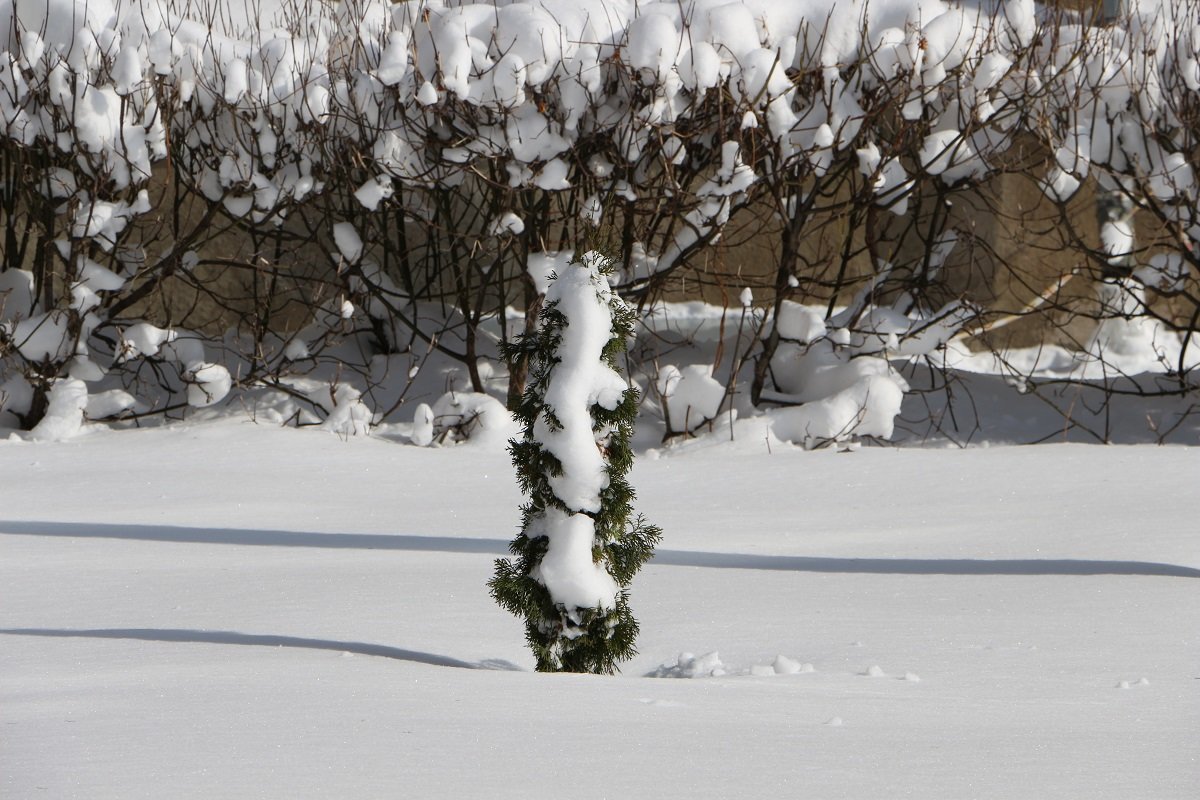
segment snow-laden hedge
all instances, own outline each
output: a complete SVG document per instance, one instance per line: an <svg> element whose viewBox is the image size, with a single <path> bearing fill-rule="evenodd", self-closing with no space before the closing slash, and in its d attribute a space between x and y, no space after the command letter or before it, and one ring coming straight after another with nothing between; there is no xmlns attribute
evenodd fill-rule
<svg viewBox="0 0 1200 800"><path fill-rule="evenodd" d="M895 360L928 355L976 320L977 308L930 292L958 239L940 209L1011 163L1011 152L1037 141L1055 162L1041 177L1049 197L1065 203L1088 176L1164 222L1176 247L1143 264L1139 278L1194 304L1200 225L1196 189L1200 32L1194 0L1135 8L1123 26L1104 28L1018 0L972 6L922 2L634 2L578 0L477 4L356 0L312 6L247 32L171 14L154 1L113 8L99 0L0 3L0 112L4 120L5 211L10 223L0 280L4 373L0 407L11 422L34 428L48 412L73 420L220 401L235 383L272 385L301 395L356 431L370 420L359 389L328 390L328 402L286 377L339 337L361 330L377 351L441 354L463 363L475 392L483 392L513 304L533 326L545 263L597 246L617 259L616 290L650 302L667 279L701 257L740 215L780 240L773 296L749 317L756 343L732 369L750 363L752 400L798 405L777 426L787 438L817 442L858 434L888 436L906 387ZM327 253L330 291L312 293L322 308L310 328L276 342L260 314L251 353L228 354L175 325L180 312L158 298L171 279L199 285L197 251L217 219L257 241L305 241ZM712 420L735 392L707 366L681 364L651 378L670 430L691 430ZM833 214L850 228L824 313L813 319L801 242ZM918 252L871 246L877 274L858 285L843 277L855 237L891 216L920 231ZM1073 239L1097 265L1126 274L1132 241L1127 214L1105 224L1099 244ZM526 366L518 358L507 362L510 401L521 394ZM176 211L186 195L205 210L187 219Z"/></svg>

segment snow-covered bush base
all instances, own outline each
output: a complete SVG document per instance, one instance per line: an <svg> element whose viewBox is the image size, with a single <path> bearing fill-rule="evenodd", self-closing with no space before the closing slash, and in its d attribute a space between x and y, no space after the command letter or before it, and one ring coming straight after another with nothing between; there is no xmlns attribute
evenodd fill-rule
<svg viewBox="0 0 1200 800"><path fill-rule="evenodd" d="M423 417L422 421L428 421L431 440L444 443L471 442L488 446L505 446L510 438L518 433L518 428L511 415L497 399L489 395L469 392L448 392L440 397L430 411L431 417Z"/></svg>
<svg viewBox="0 0 1200 800"><path fill-rule="evenodd" d="M663 407L669 410L666 419L669 432L694 432L717 417L727 396L726 387L713 377L711 366L691 364L678 368L668 363L660 371L656 384L657 394Z"/></svg>
<svg viewBox="0 0 1200 800"><path fill-rule="evenodd" d="M778 392L764 394L764 398L796 406L771 412L772 429L777 438L813 447L861 437L891 438L908 384L899 371L901 363L928 356L944 347L978 311L968 305L954 302L933 313L899 310L913 303L904 295L891 307L880 307L868 301L868 289L849 307L825 319L817 309L784 302L776 321L780 343L770 361L770 373Z"/></svg>
<svg viewBox="0 0 1200 800"><path fill-rule="evenodd" d="M1199 441L1200 421L1187 394L1179 392L1181 378L1196 386L1200 367L1200 337L1194 337L1184 354L1184 375L1180 376L1178 358L1184 337L1142 316L1109 320L1099 329L1122 343L1124 374L1085 351L1045 345L996 352L969 350L966 337L952 333L961 325L910 320L895 327L913 332L892 338L846 332L824 322L825 309L791 304L781 325L795 337L778 350L775 375L792 392L765 394L763 407L755 408L746 395L750 368L744 365L725 407L737 411L734 425L725 425L722 412L713 431L704 426L692 433L702 441L670 440L666 451L731 440L812 447L863 441L907 443L972 442L1031 442L1049 438L1073 441L1170 441L1190 444ZM667 344L682 363L712 362L723 329L726 354L735 349L721 308L694 303L667 304L645 319L653 340ZM643 406L640 442L657 453L667 427L657 403ZM912 335L922 337L921 354L912 354ZM729 375L723 368L715 374L726 385ZM855 341L862 343L870 352L856 352ZM660 362L658 376L670 371Z"/></svg>
<svg viewBox="0 0 1200 800"><path fill-rule="evenodd" d="M892 436L895 418L900 412L906 385L898 376L874 375L857 380L854 384L829 396L806 403L798 407L778 410L771 413L772 431L779 439L812 447L856 437L877 437L885 440Z"/></svg>
<svg viewBox="0 0 1200 800"><path fill-rule="evenodd" d="M946 437L954 441L1033 441L1053 433L1090 442L1097 438L1082 431L1102 429L1106 386L1116 379L1133 381L1146 398L1111 396L1121 426L1117 441L1155 441L1159 432L1169 432L1169 441L1188 441L1189 426L1174 427L1189 406L1186 396L1175 401L1151 396L1176 386L1179 353L1192 376L1200 366L1200 343L1195 336L1185 352L1181 335L1141 317L1114 319L1102 327L1108 339L1093 353L1043 346L994 354L970 350L960 338L919 357L878 354L850 357L830 355L843 347L825 339L781 348L779 375L792 375L787 405L755 407L748 402L749 366L744 366L732 393L725 397L729 379L726 363L710 373L721 332L722 308L687 303L659 305L644 321L654 341L687 341L686 348L672 344L673 361L661 358L657 378L673 369L696 376L713 403L721 386L722 404L712 425L695 425L695 411L686 411L693 437L714 441L770 437L773 442L812 446L863 439L902 442ZM463 386L462 371L442 355L421 356L422 369L412 370L413 356L401 354L350 369L362 347L351 338L293 366L286 395L264 386L234 385L223 402L206 409L219 414L245 415L263 424L319 426L336 412L369 424L372 433L401 442L444 445L465 442L500 451L517 429L503 403L504 372L489 380L490 394L476 395L467 389L445 392L447 375ZM59 429L75 436L97 422L150 410L142 399L117 385L111 373L89 384L83 426ZM639 411L637 448L658 448L669 430L654 392L656 373L649 364L633 380L652 389ZM0 382L0 427L14 431L20 424L11 411L29 408L31 388L21 375ZM941 400L927 392L949 380L956 382L958 414L947 414ZM343 384L359 393L360 411L334 403L333 396ZM1055 407L1068 414L1075 423L1065 432ZM681 406L670 403L672 415L703 402L692 400ZM198 413L200 408L169 413L168 420ZM726 325L725 353L732 352L735 343ZM355 428L330 424L339 435L352 435ZM799 306L816 320L825 310ZM139 425L156 424L154 417L142 417ZM814 373L810 387L799 378Z"/></svg>
<svg viewBox="0 0 1200 800"><path fill-rule="evenodd" d="M1081 379L1102 379L1118 375L1133 375L1181 370L1186 372L1200 367L1200 353L1191 346L1184 352L1184 338L1161 321L1146 314L1146 290L1141 282L1133 279L1105 282L1100 286L1101 321L1078 357L1079 364L1074 374Z"/></svg>
<svg viewBox="0 0 1200 800"><path fill-rule="evenodd" d="M71 378L57 380L49 392L47 409L43 417L30 433L30 438L35 441L60 441L72 438L78 433L83 423L83 416L88 404L88 395L86 386L81 380Z"/></svg>
<svg viewBox="0 0 1200 800"><path fill-rule="evenodd" d="M368 435L373 415L369 407L361 401L361 393L350 385L340 384L332 389L331 394L333 409L321 424L321 428L345 436Z"/></svg>

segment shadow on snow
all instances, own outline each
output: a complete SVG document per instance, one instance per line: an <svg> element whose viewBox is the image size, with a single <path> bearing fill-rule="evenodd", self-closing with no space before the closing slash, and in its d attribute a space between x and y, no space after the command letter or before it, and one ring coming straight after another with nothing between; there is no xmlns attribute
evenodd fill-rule
<svg viewBox="0 0 1200 800"><path fill-rule="evenodd" d="M860 574L995 576L1088 576L1109 575L1200 578L1200 569L1172 564L1136 561L1073 559L925 559L903 558L844 558L805 556L782 556L671 550L658 550L651 563L657 566ZM474 537L448 537L390 534L323 533L269 530L192 528L188 527L27 521L0 521L0 535L21 535L86 539L97 538L192 544L386 550L501 555L508 554L508 544L505 540Z"/></svg>
<svg viewBox="0 0 1200 800"><path fill-rule="evenodd" d="M0 635L32 636L58 638L85 638L131 640L293 648L335 651L388 658L436 666L470 669L515 670L520 669L506 661L490 659L476 664L441 655L371 643L319 639L291 636L250 634L232 631L212 631L185 629L121 628L107 629L71 629L15 628L0 630Z"/></svg>

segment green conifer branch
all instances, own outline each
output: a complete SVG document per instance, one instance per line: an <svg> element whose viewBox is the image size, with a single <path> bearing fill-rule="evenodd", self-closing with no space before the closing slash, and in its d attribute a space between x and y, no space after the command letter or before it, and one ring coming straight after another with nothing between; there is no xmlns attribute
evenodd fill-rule
<svg viewBox="0 0 1200 800"><path fill-rule="evenodd" d="M573 514L554 492L548 479L562 475L564 465L535 437L535 422L542 419L550 430L561 430L562 422L544 398L561 361L557 354L568 320L552 302L539 314L540 328L505 345L504 358L525 357L530 365L530 379L514 414L523 427L523 435L509 444L519 486L528 500L522 509L522 529L509 546L513 559L498 559L488 589L502 608L525 620L526 637L539 670L612 674L620 663L636 654L637 622L629 608L627 588L640 567L651 557L662 532L639 516L631 520L634 491L625 478L633 462L631 439L638 406L638 391L629 385L613 410L594 403L588 410L596 440L604 459L607 484L600 492L599 511L588 514L594 522L593 559L612 577L619 589L611 608L568 608L554 602L548 589L531 576L548 550L548 540L534 531L549 508ZM602 352L601 359L615 370L633 327L633 313L615 297L603 298L597 286L597 302L608 302L612 333ZM589 268L576 262L572 269Z"/></svg>

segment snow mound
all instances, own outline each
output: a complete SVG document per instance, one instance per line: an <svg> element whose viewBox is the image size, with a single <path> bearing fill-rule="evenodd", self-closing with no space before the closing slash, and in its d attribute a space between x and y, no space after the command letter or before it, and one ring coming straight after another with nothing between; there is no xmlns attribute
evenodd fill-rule
<svg viewBox="0 0 1200 800"><path fill-rule="evenodd" d="M43 418L30 432L30 440L43 442L62 441L72 438L79 433L84 421L84 412L88 403L88 394L86 385L80 380L72 378L58 379L49 391L47 409Z"/></svg>
<svg viewBox="0 0 1200 800"><path fill-rule="evenodd" d="M487 394L451 391L441 396L432 407L434 440L447 443L468 442L490 446L497 445L506 446L509 439L518 434L519 426L502 403Z"/></svg>
<svg viewBox="0 0 1200 800"><path fill-rule="evenodd" d="M332 394L333 408L320 427L344 437L368 435L374 412L361 400L362 393L348 384L343 383L337 385Z"/></svg>
<svg viewBox="0 0 1200 800"><path fill-rule="evenodd" d="M665 366L660 372L656 387L668 413L667 417L670 430L676 432L694 431L707 422L717 417L726 395L725 387L712 377L712 366L692 364L679 369L672 365Z"/></svg>
<svg viewBox="0 0 1200 800"><path fill-rule="evenodd" d="M896 379L886 375L875 375L862 378L847 388L825 398L796 407L769 411L772 422L771 430L777 438L810 447L829 442L837 442L858 436L892 437L895 417L899 414L904 397L904 387Z"/></svg>
<svg viewBox="0 0 1200 800"><path fill-rule="evenodd" d="M189 406L200 408L214 405L224 399L232 388L232 378L227 368L218 364L202 362L193 362L182 372L182 377L187 384L187 397Z"/></svg>
<svg viewBox="0 0 1200 800"><path fill-rule="evenodd" d="M666 662L650 673L648 677L686 679L724 676L726 672L725 666L721 661L716 650L700 656L687 652L682 653L672 662Z"/></svg>
<svg viewBox="0 0 1200 800"><path fill-rule="evenodd" d="M414 445L424 447L431 445L434 440L434 423L435 417L432 409L427 403L420 403L414 411L412 426L410 433L410 440Z"/></svg>

